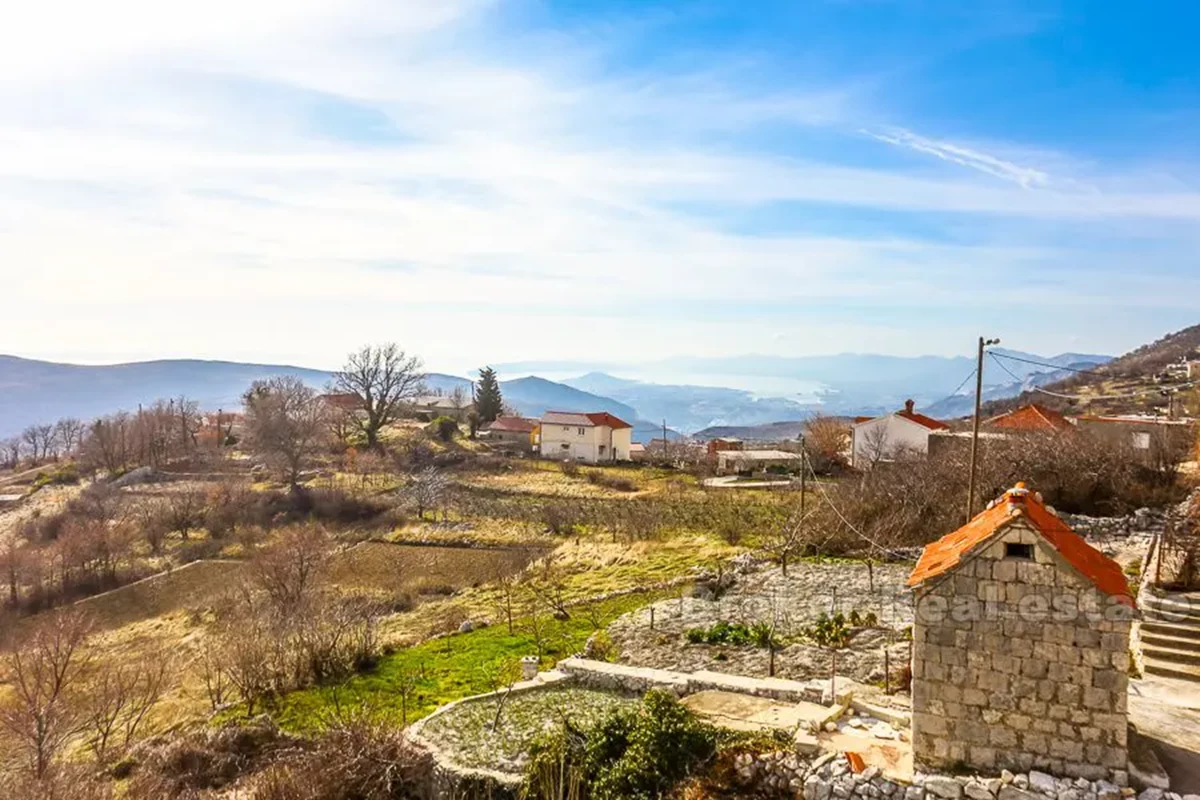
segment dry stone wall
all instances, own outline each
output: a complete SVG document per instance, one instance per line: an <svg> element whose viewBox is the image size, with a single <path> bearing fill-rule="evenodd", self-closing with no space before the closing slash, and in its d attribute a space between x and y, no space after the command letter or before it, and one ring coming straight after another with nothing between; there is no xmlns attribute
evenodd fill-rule
<svg viewBox="0 0 1200 800"><path fill-rule="evenodd" d="M1122 785L1127 779L1127 694L1131 610L1115 603L1080 575L1031 529L1019 520L1008 526L984 549L917 591L913 657L913 740L916 763L934 767L970 766L984 770L1006 768L1019 771L1034 769L1088 779L1111 778ZM1005 543L1032 545L1032 561L1006 556Z"/></svg>

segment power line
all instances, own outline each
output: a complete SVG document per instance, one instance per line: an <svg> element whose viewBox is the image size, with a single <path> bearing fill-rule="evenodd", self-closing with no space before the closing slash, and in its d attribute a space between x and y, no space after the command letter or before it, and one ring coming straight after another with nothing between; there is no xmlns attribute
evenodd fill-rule
<svg viewBox="0 0 1200 800"><path fill-rule="evenodd" d="M882 545L852 524L833 502L812 467L811 462L805 461L809 472L826 502L840 520L852 531L862 538L882 551L896 557L904 558L905 554Z"/></svg>
<svg viewBox="0 0 1200 800"><path fill-rule="evenodd" d="M1126 399L1153 394L1160 394L1165 390L1161 388L1146 389L1128 393L1104 395L1071 395L1055 392L1036 386L1031 386L1028 390L1054 397L1073 401L1078 400L1090 400ZM998 354L989 352L998 365L1016 381L1024 383L1024 380L1008 369L1006 365L995 358ZM1195 381L1166 388L1173 392L1196 385L1198 382Z"/></svg>
<svg viewBox="0 0 1200 800"><path fill-rule="evenodd" d="M1060 370L1103 377L1111 377L1110 375L1093 370L1076 368L1065 366L1056 365L1044 362L1019 357L993 351L988 352L992 356L1049 368L1055 370Z"/></svg>

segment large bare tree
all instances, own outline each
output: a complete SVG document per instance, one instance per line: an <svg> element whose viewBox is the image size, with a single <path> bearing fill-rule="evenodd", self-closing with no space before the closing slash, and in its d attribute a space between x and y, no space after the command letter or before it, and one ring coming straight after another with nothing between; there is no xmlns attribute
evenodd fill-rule
<svg viewBox="0 0 1200 800"><path fill-rule="evenodd" d="M298 486L300 474L312 456L325 442L328 431L326 406L316 391L295 376L281 376L255 382L243 396L246 432L251 447L278 468L291 487Z"/></svg>
<svg viewBox="0 0 1200 800"><path fill-rule="evenodd" d="M378 346L366 346L349 355L342 369L334 374L333 387L335 392L356 396L359 407L351 419L365 437L368 448L377 448L381 430L399 417L405 404L423 392L425 375L421 358L407 354L393 342Z"/></svg>

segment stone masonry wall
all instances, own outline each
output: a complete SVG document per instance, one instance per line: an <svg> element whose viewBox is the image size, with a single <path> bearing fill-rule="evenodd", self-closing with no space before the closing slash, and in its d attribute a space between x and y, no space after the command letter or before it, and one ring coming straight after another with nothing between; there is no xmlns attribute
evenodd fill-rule
<svg viewBox="0 0 1200 800"><path fill-rule="evenodd" d="M1097 590L1021 519L1003 529L982 551L966 556L961 564L917 590L913 656L913 744L916 763L930 767L970 766L983 770L1045 770L1059 775L1124 782L1127 765L1127 692L1131 611ZM1006 541L1034 545L1034 561L1005 557Z"/></svg>

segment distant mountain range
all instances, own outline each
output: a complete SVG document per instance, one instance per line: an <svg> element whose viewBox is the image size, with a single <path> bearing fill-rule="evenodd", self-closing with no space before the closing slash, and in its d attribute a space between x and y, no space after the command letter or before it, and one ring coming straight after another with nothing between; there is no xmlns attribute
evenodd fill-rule
<svg viewBox="0 0 1200 800"><path fill-rule="evenodd" d="M839 416L874 415L900 407L909 397L928 414L950 418L969 413L973 405L974 358L929 356L909 358L865 353L791 358L755 355L733 358L678 358L638 364L602 364L558 361L513 363L496 365L503 375L533 371L580 376L560 378L562 383L615 399L636 408L640 416L652 420L665 419L670 426L689 433L711 428L758 426L776 422L801 421L817 411ZM1013 375L986 361L983 399L1010 397L1033 385L1061 379L1063 367L1082 368L1110 361L1107 355L1066 353L1048 357L997 348L996 352L1025 360L1004 362ZM627 376L682 375L690 380L679 383L614 376L614 372Z"/></svg>
<svg viewBox="0 0 1200 800"><path fill-rule="evenodd" d="M120 410L131 410L160 398L186 396L208 410L240 408L241 396L254 380L281 375L296 375L312 386L323 387L333 378L330 372L292 366L194 360L165 360L101 366L61 364L0 355L0 438L16 434L29 425L68 416L89 419ZM547 410L586 411L608 411L635 425L635 434L645 439L662 433L660 426L639 420L636 410L627 404L542 378L528 377L500 382L505 401L523 415L539 417ZM425 380L430 391L448 394L459 386L469 393L472 381L461 377L431 372Z"/></svg>
<svg viewBox="0 0 1200 800"><path fill-rule="evenodd" d="M818 412L836 415L872 415L900 407L908 397L933 416L952 417L968 413L972 404L974 359L931 356L911 358L878 355L846 354L796 358L754 355L737 358L680 358L628 365L578 362L530 362L496 365L502 376L541 372L501 381L505 401L523 415L538 417L547 410L608 411L634 424L635 442L661 435L664 419L670 436L716 427L764 427L776 433ZM290 374L320 388L333 377L330 372L293 366L197 360L165 360L101 366L71 365L0 355L0 437L14 435L29 424L70 416L87 419L159 399L187 395L207 409L237 409L242 394L255 379ZM985 401L1015 396L1026 388L1061 379L1063 366L1080 368L1106 363L1109 356L1067 353L1049 357L1000 350L996 351L1045 365L1009 361L1013 376L985 364ZM459 387L469 391L470 381L463 377L431 372L426 379L431 391L448 393ZM672 376L683 376L687 381L670 382Z"/></svg>

